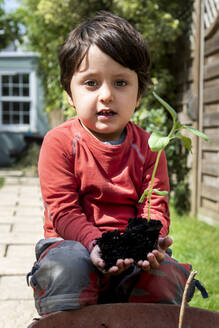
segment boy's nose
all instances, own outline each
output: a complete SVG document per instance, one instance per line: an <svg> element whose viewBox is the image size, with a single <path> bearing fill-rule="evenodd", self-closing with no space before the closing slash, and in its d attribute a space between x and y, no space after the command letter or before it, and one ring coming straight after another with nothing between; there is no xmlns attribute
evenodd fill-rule
<svg viewBox="0 0 219 328"><path fill-rule="evenodd" d="M106 84L104 84L100 89L99 97L99 101L103 103L108 103L112 101L113 99L113 92L112 87Z"/></svg>

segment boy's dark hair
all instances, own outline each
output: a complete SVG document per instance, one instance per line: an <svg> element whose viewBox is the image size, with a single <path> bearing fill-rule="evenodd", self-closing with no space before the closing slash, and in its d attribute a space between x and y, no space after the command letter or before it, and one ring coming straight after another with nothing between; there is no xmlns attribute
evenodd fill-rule
<svg viewBox="0 0 219 328"><path fill-rule="evenodd" d="M139 89L138 90L138 97L140 97L146 89L148 84L150 81L149 73L150 63L150 53L147 45L141 34L136 30L124 19L108 12L101 11L96 16L89 19L84 23L80 25L70 33L61 48L59 55L59 60L61 72L61 83L65 91L71 96L70 85L72 77L79 67L83 59L87 53L91 45L95 45L106 54L122 65L136 72L138 76Z"/></svg>

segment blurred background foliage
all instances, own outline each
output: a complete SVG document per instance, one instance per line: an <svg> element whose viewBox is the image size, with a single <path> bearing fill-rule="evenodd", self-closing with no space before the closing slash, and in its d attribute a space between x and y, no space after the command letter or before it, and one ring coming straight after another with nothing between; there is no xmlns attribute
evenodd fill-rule
<svg viewBox="0 0 219 328"><path fill-rule="evenodd" d="M75 115L74 111L69 107L59 81L58 50L69 32L86 18L91 16L100 10L110 11L125 18L141 33L148 43L152 55L151 77L158 94L174 106L176 102L175 78L174 74L177 62L177 49L182 53L188 41L192 17L193 0L161 0L89 0L85 1L77 0L20 0L21 6L9 17L14 30L19 32L17 21L23 26L22 31L17 38L26 48L39 54L39 73L42 77L45 94L45 110L49 112L55 109L61 109L65 111L66 119ZM190 210L187 176L186 159L187 155L179 142L175 141L166 150L171 187L174 192L174 202L177 211L180 213ZM170 127L171 122L168 116L153 97L150 92L146 92L138 109L133 116L133 121L149 132L156 131L166 134Z"/></svg>
<svg viewBox="0 0 219 328"><path fill-rule="evenodd" d="M20 30L20 18L13 14L9 14L5 12L3 5L3 0L0 0L0 50L5 48L15 41L15 40L22 41L22 34Z"/></svg>

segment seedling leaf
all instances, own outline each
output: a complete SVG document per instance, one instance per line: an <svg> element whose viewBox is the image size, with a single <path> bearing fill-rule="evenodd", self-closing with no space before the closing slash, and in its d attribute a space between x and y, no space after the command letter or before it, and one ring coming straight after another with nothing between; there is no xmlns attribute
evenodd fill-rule
<svg viewBox="0 0 219 328"><path fill-rule="evenodd" d="M169 142L170 140L171 139L167 136L161 136L160 134L156 133L152 133L149 139L148 143L150 148L152 152L156 152L165 148Z"/></svg>
<svg viewBox="0 0 219 328"><path fill-rule="evenodd" d="M182 127L182 125L178 120L175 124L175 130L180 130Z"/></svg>
<svg viewBox="0 0 219 328"><path fill-rule="evenodd" d="M192 147L192 143L191 138L187 137L182 135L181 138L183 144L185 148L189 151L191 151Z"/></svg>
<svg viewBox="0 0 219 328"><path fill-rule="evenodd" d="M168 191L161 191L157 189L153 189L153 192L158 195L163 196L164 196L168 195Z"/></svg>
<svg viewBox="0 0 219 328"><path fill-rule="evenodd" d="M164 106L171 115L173 119L174 123L177 117L177 114L173 108L165 101L160 97L157 95L155 91L153 91L153 94L156 99L163 105L161 106Z"/></svg>
<svg viewBox="0 0 219 328"><path fill-rule="evenodd" d="M188 130L189 131L202 138L206 141L210 141L210 139L207 135L192 127L183 125L183 128Z"/></svg>
<svg viewBox="0 0 219 328"><path fill-rule="evenodd" d="M179 133L175 135L174 138L179 138L181 139L183 144L188 151L191 151L192 147L192 142L191 138L185 136Z"/></svg>

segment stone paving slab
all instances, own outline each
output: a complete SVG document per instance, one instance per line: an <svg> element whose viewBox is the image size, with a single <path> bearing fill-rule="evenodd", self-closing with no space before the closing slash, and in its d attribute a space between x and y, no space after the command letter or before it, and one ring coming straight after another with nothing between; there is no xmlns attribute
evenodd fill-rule
<svg viewBox="0 0 219 328"><path fill-rule="evenodd" d="M0 258L5 256L6 252L6 245L4 244L2 245L0 245Z"/></svg>
<svg viewBox="0 0 219 328"><path fill-rule="evenodd" d="M0 328L27 328L32 322L34 317L35 318L39 318L39 316L36 311L34 307L33 301L29 300L15 300L13 301L0 301Z"/></svg>
<svg viewBox="0 0 219 328"><path fill-rule="evenodd" d="M21 181L19 177L7 177L5 180L4 184L6 185L4 186L16 186L16 187L20 185L21 183Z"/></svg>
<svg viewBox="0 0 219 328"><path fill-rule="evenodd" d="M38 190L40 189L40 185L38 179L35 178L31 180L30 179L29 177L27 180L23 180L23 182L21 179L19 185L25 193L25 190L32 190L34 193L34 190Z"/></svg>
<svg viewBox="0 0 219 328"><path fill-rule="evenodd" d="M10 300L29 300L33 301L33 291L31 287L27 285L26 279L26 275L22 275L20 276L4 276L0 278L0 291L1 289L0 297L0 301L5 300L5 301ZM10 286L10 289L7 287Z"/></svg>
<svg viewBox="0 0 219 328"><path fill-rule="evenodd" d="M39 224L39 226L42 226L43 218L42 216L36 215L28 216L30 215L24 216L26 215L16 216L10 216L6 215L4 216L0 216L0 223L7 223L12 224L21 223L25 225L30 223Z"/></svg>
<svg viewBox="0 0 219 328"><path fill-rule="evenodd" d="M15 197L14 195L10 195L10 193L7 195L1 195L0 193L0 205L4 207L5 208L11 206L16 206L17 202L17 196Z"/></svg>
<svg viewBox="0 0 219 328"><path fill-rule="evenodd" d="M39 218L38 223L34 219L30 222L20 223L18 220L18 222L11 225L11 231L14 232L20 232L24 233L29 232L33 232L33 231L39 235L42 239L43 237L43 231L42 220L40 219Z"/></svg>
<svg viewBox="0 0 219 328"><path fill-rule="evenodd" d="M33 214L33 216L37 216L37 214L40 218L41 217L43 216L43 212L41 208L35 207L18 207L14 210L16 211L16 215L19 216L30 216L30 218Z"/></svg>
<svg viewBox="0 0 219 328"><path fill-rule="evenodd" d="M19 196L21 197L19 198L25 197L29 198L34 197L38 198L40 197L39 190L38 188L34 189L32 188L28 188L27 187L23 188L20 192Z"/></svg>
<svg viewBox="0 0 219 328"><path fill-rule="evenodd" d="M34 261L30 260L30 258L20 258L14 259L12 260L11 258L3 257L4 258L0 258L0 276L16 276L24 275L24 276L31 270Z"/></svg>
<svg viewBox="0 0 219 328"><path fill-rule="evenodd" d="M29 199L25 197L20 197L19 200L19 205L17 206L22 207L37 207L41 209L42 212L43 208L43 204L41 199L34 198L32 195L30 198L29 196Z"/></svg>
<svg viewBox="0 0 219 328"><path fill-rule="evenodd" d="M1 201L6 199L9 197L11 199L12 197L15 198L19 195L20 190L21 189L16 186L10 187L4 186L1 190L0 188Z"/></svg>
<svg viewBox="0 0 219 328"><path fill-rule="evenodd" d="M25 328L29 326L34 317L39 317L35 309L32 288L27 286L26 281L26 274L30 271L35 260L35 245L37 241L43 237L43 209L38 178L25 177L18 171L12 172L0 170L0 176L5 177L5 184L0 190L0 292L0 328Z"/></svg>
<svg viewBox="0 0 219 328"><path fill-rule="evenodd" d="M35 186L39 187L39 182L38 178L33 178L27 177L29 178L23 178L19 179L19 182L21 186L30 187L37 187Z"/></svg>
<svg viewBox="0 0 219 328"><path fill-rule="evenodd" d="M0 172L0 177L22 177L23 175L22 171L18 170L5 169L1 169Z"/></svg>
<svg viewBox="0 0 219 328"><path fill-rule="evenodd" d="M8 223L0 223L0 233L10 232L12 228L12 225Z"/></svg>
<svg viewBox="0 0 219 328"><path fill-rule="evenodd" d="M43 237L39 234L34 232L26 234L24 234L17 232L11 232L9 233L5 233L1 234L0 243L1 244L6 244L19 245L34 244L40 239L38 238L42 238Z"/></svg>
<svg viewBox="0 0 219 328"><path fill-rule="evenodd" d="M9 216L14 214L14 206L8 205L4 205L6 204L2 205L0 203L0 209L1 213L0 214L0 219L3 215L7 215Z"/></svg>
<svg viewBox="0 0 219 328"><path fill-rule="evenodd" d="M0 177L4 177L8 181L19 181L19 184L22 184L24 182L30 183L35 182L38 184L39 184L39 180L37 176L26 176L22 173L15 172L7 174L7 172L3 173L2 174L2 170L0 170Z"/></svg>
<svg viewBox="0 0 219 328"><path fill-rule="evenodd" d="M0 193L3 194L7 194L8 192L12 192L12 190L15 195L15 193L18 194L21 188L19 184L15 183L13 184L15 185L13 185L9 183L9 185L7 179L6 178L4 184L3 188L0 189Z"/></svg>
<svg viewBox="0 0 219 328"><path fill-rule="evenodd" d="M33 259L35 254L35 245L10 245L12 244L8 245L7 250L6 256L10 259L11 258L13 262L13 258L17 258L18 256L22 258L26 258L30 259L30 264Z"/></svg>

